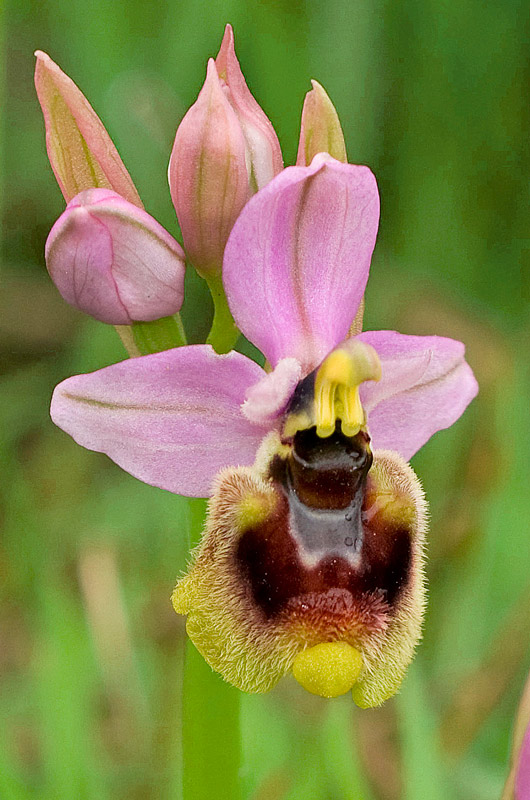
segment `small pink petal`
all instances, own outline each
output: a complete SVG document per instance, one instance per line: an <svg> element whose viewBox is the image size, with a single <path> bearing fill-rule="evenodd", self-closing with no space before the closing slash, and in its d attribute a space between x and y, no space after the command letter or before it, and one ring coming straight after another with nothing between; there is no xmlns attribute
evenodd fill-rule
<svg viewBox="0 0 530 800"><path fill-rule="evenodd" d="M227 96L239 120L246 141L252 175L257 189L261 189L277 174L283 169L283 161L279 141L271 123L249 90L235 53L233 27L227 24L221 47L215 62L219 77L225 81L228 91Z"/></svg>
<svg viewBox="0 0 530 800"><path fill-rule="evenodd" d="M101 121L82 93L69 77L43 51L36 51L35 85L45 121L47 150L50 163L63 194L67 202L83 190L96 187L111 189L139 207L143 207L133 182Z"/></svg>
<svg viewBox="0 0 530 800"><path fill-rule="evenodd" d="M519 752L518 760L518 764L515 781L515 800L530 800L530 723L526 730L521 748Z"/></svg>
<svg viewBox="0 0 530 800"><path fill-rule="evenodd" d="M129 324L133 321L149 321L177 313L182 305L184 288L185 257L181 247L160 224L144 211L113 192L103 189L90 189L76 196L52 228L46 244L46 260L49 273L64 299L77 308L104 322L117 325Z"/></svg>
<svg viewBox="0 0 530 800"><path fill-rule="evenodd" d="M242 406L242 412L248 420L257 424L271 424L286 408L301 377L301 364L293 357L280 360L274 371L261 378L259 382L248 390L245 401Z"/></svg>
<svg viewBox="0 0 530 800"><path fill-rule="evenodd" d="M179 494L204 497L209 495L213 478L223 467L252 465L258 446L270 427L250 423L241 412L241 406L250 387L258 382L264 373L258 365L237 352L218 356L209 345L183 347L121 362L89 374L72 377L57 386L52 399L51 414L53 421L85 448L106 454L120 466L142 481Z"/></svg>
<svg viewBox="0 0 530 800"><path fill-rule="evenodd" d="M408 460L423 446L434 433L452 425L461 415L478 391L478 386L471 369L464 358L465 349L462 343L449 338L434 336L410 336L391 331L373 331L360 334L358 338L374 347L381 361L382 377L379 383L368 382L361 387L361 399L368 415L368 425L374 448L395 450Z"/></svg>
<svg viewBox="0 0 530 800"><path fill-rule="evenodd" d="M266 356L273 365L287 356L298 358L306 375L346 336L364 293L379 220L379 200L375 178L368 168L341 163L323 154L317 156L309 167L288 167L249 201L235 224L226 247L223 270L223 279L230 307L240 329Z"/></svg>
<svg viewBox="0 0 530 800"><path fill-rule="evenodd" d="M171 195L182 232L186 251L194 267L202 274L220 273L224 249L233 224L250 195L245 141L238 119L221 86L214 61L210 59L205 82L197 100L184 117L177 131L169 165L169 179Z"/></svg>

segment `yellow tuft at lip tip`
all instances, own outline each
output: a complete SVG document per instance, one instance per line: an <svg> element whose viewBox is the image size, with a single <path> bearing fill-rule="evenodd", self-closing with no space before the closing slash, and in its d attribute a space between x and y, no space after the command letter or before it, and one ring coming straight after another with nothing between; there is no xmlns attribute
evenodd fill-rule
<svg viewBox="0 0 530 800"><path fill-rule="evenodd" d="M329 642L317 644L298 653L294 660L292 669L293 675L300 685L311 693L322 697L331 698L342 695L351 690L357 681L363 668L363 659L361 653L346 642Z"/></svg>

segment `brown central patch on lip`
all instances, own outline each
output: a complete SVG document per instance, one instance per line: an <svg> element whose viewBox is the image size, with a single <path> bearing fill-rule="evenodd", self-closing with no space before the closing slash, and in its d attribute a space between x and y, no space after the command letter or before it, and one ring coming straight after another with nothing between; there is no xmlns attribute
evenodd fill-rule
<svg viewBox="0 0 530 800"><path fill-rule="evenodd" d="M303 431L294 445L295 454L287 461L276 458L270 471L279 497L274 512L259 524L244 531L237 545L236 563L252 594L254 601L268 620L283 615L295 618L312 617L331 631L355 614L371 628L370 619L384 610L389 613L409 575L411 555L411 524L397 497L388 493L380 494L374 478L368 471L371 461L367 437L364 433L352 440L339 434L320 441L312 431Z"/></svg>
<svg viewBox="0 0 530 800"><path fill-rule="evenodd" d="M359 490L373 461L368 436L364 431L352 438L346 437L340 432L340 423L337 422L335 432L329 437L323 438L317 437L315 428L299 431L294 438L291 458L287 461L278 459L272 466L272 474L287 490L290 495L294 492L302 504L309 508L335 511L349 508L359 497Z"/></svg>

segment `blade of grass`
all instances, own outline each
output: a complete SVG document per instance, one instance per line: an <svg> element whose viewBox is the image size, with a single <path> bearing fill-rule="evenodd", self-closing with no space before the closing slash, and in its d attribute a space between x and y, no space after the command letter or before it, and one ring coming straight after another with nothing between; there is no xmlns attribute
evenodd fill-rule
<svg viewBox="0 0 530 800"><path fill-rule="evenodd" d="M243 796L256 800L269 797L273 786L281 791L281 786L288 785L287 769L284 758L289 749L290 739L288 726L280 708L274 704L274 695L252 695L244 694L241 698L241 712L243 765L241 773ZM277 794L271 794L275 798Z"/></svg>
<svg viewBox="0 0 530 800"><path fill-rule="evenodd" d="M209 667L189 640L186 647L183 688L183 713L182 726L183 748L183 790L184 800L207 800L222 796L224 800L235 800L241 796L239 776L240 762L239 707L239 691L227 684Z"/></svg>
<svg viewBox="0 0 530 800"><path fill-rule="evenodd" d="M446 779L441 761L439 745L437 739L437 727L435 718L429 704L428 690L423 678L418 659L410 667L400 693L396 698L402 753L403 784L404 788L403 800L445 800L452 795Z"/></svg>
<svg viewBox="0 0 530 800"><path fill-rule="evenodd" d="M330 701L325 720L320 735L326 773L329 785L332 789L337 800L372 800L373 796L358 756L357 743L355 733L355 720L358 713L355 708L350 693L346 696Z"/></svg>
<svg viewBox="0 0 530 800"><path fill-rule="evenodd" d="M239 773L241 757L239 691L226 683L207 664L189 639L186 643L183 684L182 721L183 790L184 800L210 800L214 797L222 796L224 800L237 800L241 797ZM204 523L205 502L190 500L192 546L197 543Z"/></svg>
<svg viewBox="0 0 530 800"><path fill-rule="evenodd" d="M4 800L28 800L39 795L29 789L20 776L17 768L12 761L10 757L10 747L7 738L7 732L0 731L0 797Z"/></svg>
<svg viewBox="0 0 530 800"><path fill-rule="evenodd" d="M110 797L105 788L95 740L88 732L95 730L91 712L93 702L92 685L95 668L91 654L86 630L79 614L60 587L60 581L43 571L40 602L42 611L42 639L36 651L35 666L39 704L43 759L48 792L56 800L69 800L73 797L100 800Z"/></svg>

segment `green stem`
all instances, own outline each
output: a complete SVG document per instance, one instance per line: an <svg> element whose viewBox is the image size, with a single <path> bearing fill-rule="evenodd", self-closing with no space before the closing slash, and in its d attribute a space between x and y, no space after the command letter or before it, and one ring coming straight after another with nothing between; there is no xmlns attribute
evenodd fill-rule
<svg viewBox="0 0 530 800"><path fill-rule="evenodd" d="M207 664L189 639L186 643L183 684L182 728L183 776L183 800L210 800L221 797L225 800L241 800L239 775L241 746L240 741L240 721L239 717L240 695L238 690L224 682ZM205 501L190 500L192 523L191 546L195 545L199 540L204 521Z"/></svg>
<svg viewBox="0 0 530 800"><path fill-rule="evenodd" d="M225 800L240 800L239 770L240 764L239 691L225 683L206 663L189 639L186 646L183 687L183 723L182 738L183 760L183 800L210 800L221 797Z"/></svg>
<svg viewBox="0 0 530 800"><path fill-rule="evenodd" d="M212 345L217 353L227 353L232 349L237 341L240 333L235 323L229 308L223 285L221 274L207 278L207 282L211 293L214 305L214 316L211 330L207 339L207 343Z"/></svg>
<svg viewBox="0 0 530 800"><path fill-rule="evenodd" d="M180 315L176 315L149 322L135 322L131 325L115 327L130 357L137 357L143 355L155 353L181 346L186 345L186 338Z"/></svg>
<svg viewBox="0 0 530 800"><path fill-rule="evenodd" d="M329 786L333 788L333 796L339 797L343 800L372 800L373 796L359 758L355 721L359 713L354 704L350 692L346 696L330 700L326 712L326 716L320 727L320 750L323 756Z"/></svg>

